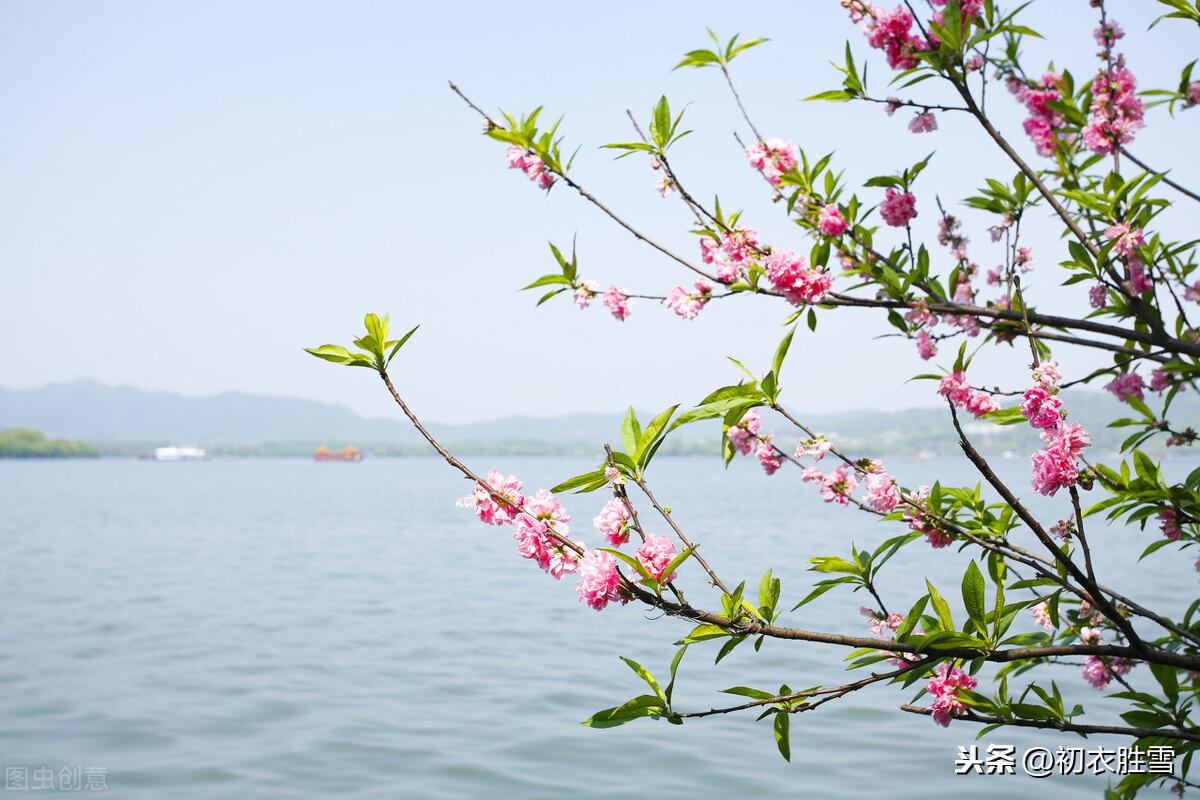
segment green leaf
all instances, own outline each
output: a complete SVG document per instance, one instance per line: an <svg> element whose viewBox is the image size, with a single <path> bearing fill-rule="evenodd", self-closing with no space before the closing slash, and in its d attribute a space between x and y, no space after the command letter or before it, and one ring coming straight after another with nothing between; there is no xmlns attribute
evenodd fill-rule
<svg viewBox="0 0 1200 800"><path fill-rule="evenodd" d="M666 696L656 680L648 670L638 663L622 656L621 660L625 662L631 669L649 685L656 695L662 702L665 707L666 703Z"/></svg>
<svg viewBox="0 0 1200 800"><path fill-rule="evenodd" d="M678 649L672 660L670 668L670 679L668 685L665 690L665 695L668 702L668 709L670 704L673 694L673 690L675 683L677 670L681 660L689 646L685 644Z"/></svg>
<svg viewBox="0 0 1200 800"><path fill-rule="evenodd" d="M553 493L558 493L570 491L585 486L592 484L598 480L605 481L604 470L596 470L591 472L585 473L571 478L553 487L550 491Z"/></svg>
<svg viewBox="0 0 1200 800"><path fill-rule="evenodd" d="M985 582L982 574L975 562L970 561L962 580L962 597L968 615L980 631L985 631Z"/></svg>
<svg viewBox="0 0 1200 800"><path fill-rule="evenodd" d="M399 351L418 329L420 326L416 325L399 339L395 341L385 363L385 367L387 366Z"/></svg>
<svg viewBox="0 0 1200 800"><path fill-rule="evenodd" d="M790 714L784 712L780 712L775 715L773 726L774 736L780 753L789 763L791 754L790 747L790 735L789 730L790 718Z"/></svg>
<svg viewBox="0 0 1200 800"><path fill-rule="evenodd" d="M651 444L655 441L666 426L679 406L676 404L657 415L640 434L632 455L633 460L638 464L642 464L642 458L646 453Z"/></svg>
<svg viewBox="0 0 1200 800"><path fill-rule="evenodd" d="M597 712L580 724L595 728L608 728L620 726L639 718L661 714L664 709L664 703L656 696L642 695L634 698L622 705Z"/></svg>
<svg viewBox="0 0 1200 800"><path fill-rule="evenodd" d="M789 349L795 333L795 327L793 326L781 341L775 353L772 363L772 371L778 381L783 363Z"/></svg>
<svg viewBox="0 0 1200 800"><path fill-rule="evenodd" d="M621 432L624 449L627 453L631 453L635 452L641 433L641 428L636 416L634 409L630 406L622 423Z"/></svg>
<svg viewBox="0 0 1200 800"><path fill-rule="evenodd" d="M314 348L305 348L305 351L319 358L336 363L345 363L349 361L351 357L351 353L344 347L337 345L327 344Z"/></svg>
<svg viewBox="0 0 1200 800"><path fill-rule="evenodd" d="M926 584L929 591L930 599L943 630L952 631L956 630L949 607L946 601L927 579Z"/></svg>

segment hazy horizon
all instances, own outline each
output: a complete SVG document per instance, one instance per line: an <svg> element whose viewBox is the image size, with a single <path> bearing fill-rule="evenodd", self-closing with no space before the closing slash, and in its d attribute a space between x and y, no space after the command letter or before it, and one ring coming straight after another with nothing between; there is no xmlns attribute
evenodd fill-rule
<svg viewBox="0 0 1200 800"><path fill-rule="evenodd" d="M415 409L432 420L458 422L688 403L739 377L726 355L760 368L769 361L788 309L756 297L714 304L689 323L644 300L627 323L616 323L598 304L581 313L563 296L535 310L536 296L516 290L553 267L545 243L578 240L581 275L638 292L663 292L689 277L559 185L547 197L505 166L503 146L480 137L477 118L445 86L453 78L483 108L521 112L543 103L549 115L565 114L566 149L581 145L574 175L622 214L682 254L697 252L682 204L657 197L644 161L614 161L598 145L630 139L626 107L643 118L663 92L696 132L678 145L676 165L701 197L719 192L724 208L746 208L746 221L779 246L806 253L810 245L770 202L730 133L744 126L715 72L671 69L683 52L705 44L705 29L773 39L737 60L733 76L763 135L787 137L817 156L833 149L852 186L938 151L919 184L917 232L942 264L948 256L935 242L935 189L960 217L982 270L1000 258L984 231L987 221L956 204L986 177L1010 177L1014 170L972 121L941 113L936 134L911 135L904 116L861 104L802 103L801 98L840 85L833 67L848 39L882 95L886 70L836 4L757 3L753 13L715 2L563 7L550 14L520 14L492 4L284 3L0 2L0 109L9 121L0 132L0 257L6 265L6 290L0 298L0 336L38 343L6 351L0 384L19 388L83 378L191 395L236 391L338 402L374 419L393 415L389 399L367 371L338 369L303 354L302 347L350 339L366 311L390 312L395 326L423 325L395 364L395 377ZM800 330L783 378L789 399L810 411L928 407L939 403L930 383L905 380L934 366L919 360L910 341L874 338L889 331L881 314L823 311L816 334ZM1178 81L1177 54L1192 46L1186 26L1165 24L1146 34L1157 5L1115 0L1109 11L1128 31L1120 46L1145 89ZM1038 269L1026 278L1030 300L1066 313L1088 312L1082 287L1057 287L1053 267L1066 250L1042 207L1024 225ZM1049 34L1064 65L1083 77L1095 68L1092 15L1082 1L1066 19L1057 3L1031 6L1028 22ZM1183 112L1167 125L1165 109L1152 109L1132 149L1152 163L1159 152L1185 152L1200 123L1200 111ZM1024 353L992 351L972 367L979 382L1011 386L1025 381ZM1020 151L1037 160L1020 126L1024 111L995 83L988 107ZM1068 375L1079 375L1104 363L1103 356L1059 348ZM1197 182L1200 164L1171 165L1184 184ZM1045 44L1029 43L1029 64L1049 61Z"/></svg>

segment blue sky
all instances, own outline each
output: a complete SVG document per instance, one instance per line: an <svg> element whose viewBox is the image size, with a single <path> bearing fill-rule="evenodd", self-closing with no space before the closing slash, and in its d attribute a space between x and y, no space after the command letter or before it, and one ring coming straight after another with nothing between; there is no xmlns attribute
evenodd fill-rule
<svg viewBox="0 0 1200 800"><path fill-rule="evenodd" d="M735 76L760 130L794 140L812 154L833 150L851 182L898 169L937 150L919 190L920 233L932 241L935 190L952 207L987 175L1010 177L1014 171L968 119L942 115L938 133L916 137L877 107L804 103L799 99L838 84L831 66L848 38L861 59L869 52L836 1L744 4L706 2L562 3L537 14L493 3L305 2L0 2L0 249L1 386L24 387L83 377L189 394L237 390L340 401L372 416L392 413L367 371L335 369L301 353L301 346L349 340L366 310L389 311L398 325L423 324L398 363L397 381L424 415L444 422L691 402L735 377L726 354L760 365L769 360L787 309L761 299L716 303L690 324L643 300L622 325L598 307L580 313L563 298L534 310L534 297L514 291L552 266L545 242L578 239L582 274L639 291L663 292L689 276L622 232L561 186L546 196L504 166L503 147L480 136L477 119L445 86L452 77L484 108L522 111L539 104L563 114L568 146L582 145L575 176L652 235L689 255L696 251L683 205L657 197L649 168L635 158L614 163L597 145L630 138L626 107L644 117L660 92L687 110L694 133L680 144L675 163L699 195L719 195L775 244L805 252L810 245L768 200L731 135L744 128L716 72L670 70L683 51L704 44L705 28L773 39L737 61ZM887 327L868 312L823 313L817 334L798 338L788 369L790 403L813 411L910 406L934 402L931 385L904 381L925 368L907 341L873 339ZM1144 88L1174 84L1182 64L1197 54L1197 31L1172 22L1145 33L1156 5L1132 0L1109 5L1129 33L1122 47ZM1029 21L1055 41L1061 63L1083 77L1094 69L1093 14L1085 0L1041 1ZM1184 182L1200 183L1194 152L1200 113L1153 110L1133 152L1173 167ZM1060 289L1052 267L1065 248L1039 210L1028 228L1039 270L1028 279L1033 301L1081 311L1083 289ZM1024 381L1021 351L979 362L979 379L1014 384ZM989 98L999 123L1030 157L1015 103L1000 89ZM974 254L984 269L1000 258L984 234L985 218L966 216ZM1070 375L1099 364L1095 355L1059 353ZM885 95L886 66L871 54L874 90ZM1027 64L1045 66L1050 50L1033 45Z"/></svg>

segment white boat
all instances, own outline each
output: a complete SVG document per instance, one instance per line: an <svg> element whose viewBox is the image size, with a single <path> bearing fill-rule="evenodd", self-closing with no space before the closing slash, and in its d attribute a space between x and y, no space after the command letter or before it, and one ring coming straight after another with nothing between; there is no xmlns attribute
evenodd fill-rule
<svg viewBox="0 0 1200 800"><path fill-rule="evenodd" d="M204 449L195 447L185 447L170 446L156 448L154 452L154 460L159 461L198 461L207 459L207 454Z"/></svg>

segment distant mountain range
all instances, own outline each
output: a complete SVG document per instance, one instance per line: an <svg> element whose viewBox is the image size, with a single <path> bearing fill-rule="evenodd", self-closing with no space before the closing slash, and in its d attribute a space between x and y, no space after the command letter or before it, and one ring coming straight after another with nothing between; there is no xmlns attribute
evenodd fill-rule
<svg viewBox="0 0 1200 800"><path fill-rule="evenodd" d="M334 447L353 445L375 454L412 454L429 452L427 446L404 419L368 419L341 405L304 399L230 392L207 396L189 396L117 386L86 380L22 390L0 389L0 428L33 428L50 436L84 440L103 453L128 454L167 444L195 444L221 455L309 455L318 444ZM590 454L599 452L603 443L618 441L621 414L575 413L553 418L514 416L476 424L429 423L430 431L463 454L487 452L509 454ZM885 453L946 452L958 448L944 408L927 408L892 411L851 411L828 414L801 414L806 424L849 447ZM1114 398L1098 391L1075 391L1065 396L1067 407L1092 433L1098 448L1114 451L1127 431L1103 427L1122 412ZM983 450L1024 450L1036 445L1036 435L1026 426L1000 427L971 421L967 430ZM719 422L709 421L677 430L664 453L718 453ZM1200 414L1200 401L1182 394L1173 405L1171 417L1182 425L1194 424ZM791 443L798 438L782 420L767 419L766 424L780 433L779 441Z"/></svg>

